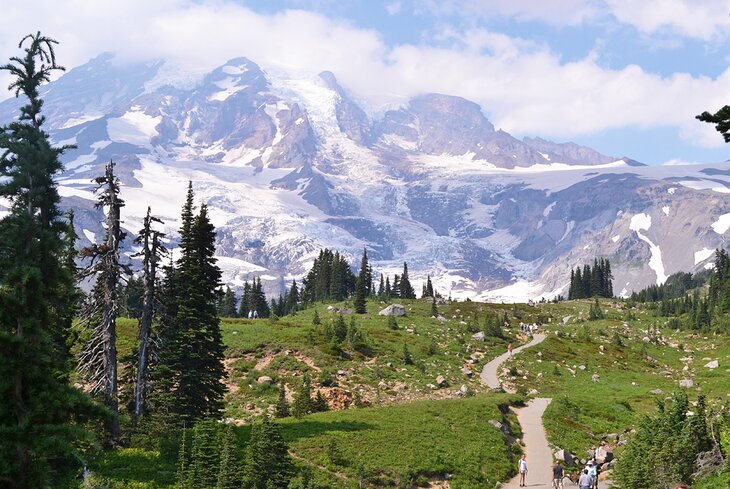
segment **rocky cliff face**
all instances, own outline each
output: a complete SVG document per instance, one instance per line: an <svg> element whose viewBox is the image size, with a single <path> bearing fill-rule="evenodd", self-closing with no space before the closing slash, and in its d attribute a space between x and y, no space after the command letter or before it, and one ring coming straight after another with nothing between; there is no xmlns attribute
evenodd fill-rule
<svg viewBox="0 0 730 489"><path fill-rule="evenodd" d="M66 206L76 208L81 245L101 237L100 213L93 207L92 180L112 158L124 183L125 227L136 233L148 205L165 220L173 242L188 179L193 181L197 197L208 204L218 232L218 253L225 280L236 287L254 275L262 278L271 292L306 272L320 247L336 248L356 260L364 246L370 250L376 272L393 273L407 260L416 285L429 273L441 293L494 300L536 298L566 291L570 268L604 255L612 259L616 291L625 293L660 281L673 272L711 266L712 250L724 245L730 224L730 165L646 167L632 160L612 158L573 143L555 143L538 138L519 140L493 127L478 105L462 98L430 93L413 98L404 106L372 120L328 71L312 78L272 77L247 58L236 58L197 80L171 79L167 64L120 65L109 55L103 55L53 81L44 91L49 131L57 143L78 145L64 156L66 171L58 183ZM0 122L16 117L19 102L13 99L0 103Z"/></svg>

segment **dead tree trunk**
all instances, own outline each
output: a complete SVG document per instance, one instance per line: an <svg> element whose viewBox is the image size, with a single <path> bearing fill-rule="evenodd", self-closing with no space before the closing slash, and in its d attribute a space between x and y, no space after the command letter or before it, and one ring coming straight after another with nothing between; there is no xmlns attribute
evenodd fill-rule
<svg viewBox="0 0 730 489"><path fill-rule="evenodd" d="M91 394L102 396L104 404L114 413L118 413L118 372L116 341L116 321L119 310L118 287L122 269L127 268L120 264L119 247L126 235L121 229L120 212L125 203L119 196L119 182L114 173L114 164L111 160L105 167L105 175L96 179L97 191L101 191L95 207L106 209L106 229L104 242L82 249L82 256L91 258L91 264L82 272L82 277L96 277L91 297L86 306L82 319L92 331L91 337L81 352L79 367L91 384ZM107 423L107 430L113 444L119 438L119 424L116 417Z"/></svg>
<svg viewBox="0 0 730 489"><path fill-rule="evenodd" d="M134 243L141 245L143 249L134 256L141 256L143 261L143 273L144 289L142 314L139 323L139 344L137 364L137 374L134 389L134 413L136 417L143 416L146 407L147 397L149 392L148 377L151 340L153 333L153 323L156 311L156 290L157 280L156 276L159 261L166 250L160 240L166 235L151 228L154 222L162 224L161 220L151 216L151 209L148 207L143 227Z"/></svg>

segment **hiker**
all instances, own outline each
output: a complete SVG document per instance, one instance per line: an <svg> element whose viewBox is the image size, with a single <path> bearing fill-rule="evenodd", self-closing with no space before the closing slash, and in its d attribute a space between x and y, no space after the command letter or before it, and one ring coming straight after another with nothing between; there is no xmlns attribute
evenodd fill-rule
<svg viewBox="0 0 730 489"><path fill-rule="evenodd" d="M591 489L591 488L593 481L592 477L589 474L588 469L584 469L580 476L579 480L578 481L578 485L580 489Z"/></svg>
<svg viewBox="0 0 730 489"><path fill-rule="evenodd" d="M591 459L588 464L586 468L587 471L592 480L591 489L598 489L598 468L593 459Z"/></svg>
<svg viewBox="0 0 730 489"><path fill-rule="evenodd" d="M526 455L523 454L521 458L518 463L518 469L520 477L520 484L519 482L520 487L525 487L525 477L527 472L527 468Z"/></svg>
<svg viewBox="0 0 730 489"><path fill-rule="evenodd" d="M553 489L563 489L563 480L565 473L560 460L558 460L552 468L552 485Z"/></svg>
<svg viewBox="0 0 730 489"><path fill-rule="evenodd" d="M512 352L513 348L511 342L508 346L508 352L510 357L512 357Z"/></svg>
<svg viewBox="0 0 730 489"><path fill-rule="evenodd" d="M254 310L253 313L253 317L254 319L258 319L258 315L257 310Z"/></svg>
<svg viewBox="0 0 730 489"><path fill-rule="evenodd" d="M252 319L253 317L253 312L254 311L250 310L248 312L248 319Z"/></svg>

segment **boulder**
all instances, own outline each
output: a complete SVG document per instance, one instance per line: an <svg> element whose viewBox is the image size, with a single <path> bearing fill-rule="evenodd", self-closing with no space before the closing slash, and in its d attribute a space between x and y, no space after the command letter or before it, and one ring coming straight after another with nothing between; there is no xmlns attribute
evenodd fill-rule
<svg viewBox="0 0 730 489"><path fill-rule="evenodd" d="M493 419L489 419L488 423L496 428L501 431L502 431L504 427L502 423L497 420Z"/></svg>
<svg viewBox="0 0 730 489"><path fill-rule="evenodd" d="M473 339L476 341L485 341L485 332L484 334L483 330L472 335L472 339Z"/></svg>
<svg viewBox="0 0 730 489"><path fill-rule="evenodd" d="M352 310L347 308L343 308L338 310L339 314L344 315L349 315L353 314Z"/></svg>
<svg viewBox="0 0 730 489"><path fill-rule="evenodd" d="M679 386L683 388L692 388L694 387L694 383L693 379L683 379L679 381Z"/></svg>
<svg viewBox="0 0 730 489"><path fill-rule="evenodd" d="M655 390L651 390L650 393L656 395L663 395L664 393L664 391L660 389L653 389Z"/></svg>
<svg viewBox="0 0 730 489"><path fill-rule="evenodd" d="M605 463L611 462L613 459L613 453L608 447L604 446L600 446L596 449L595 458L597 463L601 465Z"/></svg>
<svg viewBox="0 0 730 489"><path fill-rule="evenodd" d="M582 371L585 371L587 367L585 365L581 365L577 367L579 368L578 369Z"/></svg>
<svg viewBox="0 0 730 489"><path fill-rule="evenodd" d="M554 457L557 460L563 461L566 466L569 466L573 464L573 458L569 451L563 449L559 449L559 450L555 452Z"/></svg>
<svg viewBox="0 0 730 489"><path fill-rule="evenodd" d="M467 367L465 367L461 369L461 373L467 377L471 377L473 375L473 371Z"/></svg>
<svg viewBox="0 0 730 489"><path fill-rule="evenodd" d="M569 315L562 318L562 324L564 324L564 325L568 323L572 317L572 316Z"/></svg>
<svg viewBox="0 0 730 489"><path fill-rule="evenodd" d="M337 308L331 305L326 308L327 311L333 313L337 312Z"/></svg>
<svg viewBox="0 0 730 489"><path fill-rule="evenodd" d="M537 390L535 389L531 389L527 394L528 397L533 397L538 395L539 394Z"/></svg>
<svg viewBox="0 0 730 489"><path fill-rule="evenodd" d="M460 397L464 397L469 393L468 388L466 385L462 385L457 393Z"/></svg>
<svg viewBox="0 0 730 489"><path fill-rule="evenodd" d="M439 322L443 323L449 321L444 316L440 315L436 318Z"/></svg>
<svg viewBox="0 0 730 489"><path fill-rule="evenodd" d="M397 304L391 304L379 312L379 315L384 316L393 316L398 317L405 316L406 311L403 305Z"/></svg>
<svg viewBox="0 0 730 489"><path fill-rule="evenodd" d="M447 380L441 375L438 375L436 379L436 385L439 387L445 387L449 384L445 381Z"/></svg>
<svg viewBox="0 0 730 489"><path fill-rule="evenodd" d="M262 376L257 379L257 383L262 384L273 384L273 379L269 376Z"/></svg>
<svg viewBox="0 0 730 489"><path fill-rule="evenodd" d="M713 361L711 361L706 364L705 367L709 369L717 369L719 366L719 361L715 360Z"/></svg>
<svg viewBox="0 0 730 489"><path fill-rule="evenodd" d="M596 383L600 382L600 375L598 374L593 374L591 380Z"/></svg>

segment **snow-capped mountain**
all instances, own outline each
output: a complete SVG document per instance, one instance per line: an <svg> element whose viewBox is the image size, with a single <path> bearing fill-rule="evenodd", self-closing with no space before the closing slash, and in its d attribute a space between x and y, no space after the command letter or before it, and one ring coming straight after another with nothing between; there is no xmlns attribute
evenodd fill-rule
<svg viewBox="0 0 730 489"><path fill-rule="evenodd" d="M405 259L416 282L430 273L442 294L485 299L536 298L566 291L570 268L602 255L612 259L616 291L626 293L663 280L671 273L710 266L713 249L724 245L730 222L730 165L646 167L628 158L613 158L573 143L555 143L539 138L517 139L491 125L478 105L463 98L440 94L423 94L377 117L369 116L328 71L313 77L271 75L246 58L237 58L199 78L182 77L164 62L131 65L118 63L112 55L103 54L46 86L42 94L49 132L56 143L77 145L63 157L66 169L59 182L64 205L75 208L82 244L95 239L103 232L98 211L94 209L91 178L100 175L104 164L113 158L123 184L125 228L136 233L148 205L165 220L173 241L188 180L192 179L197 197L208 204L218 232L218 259L228 283L239 286L254 275L262 277L271 292L306 271L322 246L341 250L356 260L366 246L378 272L398 273ZM17 116L19 100L0 102L0 123Z"/></svg>

